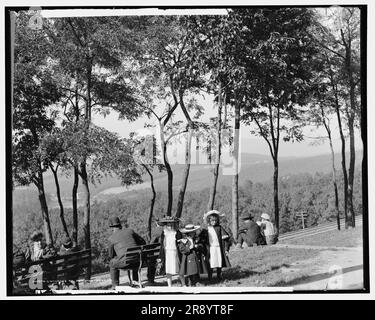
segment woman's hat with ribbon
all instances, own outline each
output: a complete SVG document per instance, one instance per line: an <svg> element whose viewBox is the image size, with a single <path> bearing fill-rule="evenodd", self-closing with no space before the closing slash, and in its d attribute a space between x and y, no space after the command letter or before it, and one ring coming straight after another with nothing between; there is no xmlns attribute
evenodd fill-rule
<svg viewBox="0 0 375 320"><path fill-rule="evenodd" d="M225 216L225 214L221 214L219 211L215 210L211 210L204 214L203 219L205 221L207 221L207 218L212 215L217 215L215 216L221 217Z"/></svg>
<svg viewBox="0 0 375 320"><path fill-rule="evenodd" d="M157 219L156 220L157 224L160 225L164 225L170 223L179 223L180 221L180 219L179 218L174 216L175 217L169 216L164 216L164 217Z"/></svg>
<svg viewBox="0 0 375 320"><path fill-rule="evenodd" d="M182 228L178 230L182 233L187 233L194 232L199 229L200 229L200 226L198 225L188 224L183 228Z"/></svg>

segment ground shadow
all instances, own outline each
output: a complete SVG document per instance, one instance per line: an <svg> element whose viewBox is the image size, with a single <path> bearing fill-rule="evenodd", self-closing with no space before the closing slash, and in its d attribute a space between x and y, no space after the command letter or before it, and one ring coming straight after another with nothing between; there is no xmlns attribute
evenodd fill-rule
<svg viewBox="0 0 375 320"><path fill-rule="evenodd" d="M326 273L322 273L310 276L303 276L292 280L288 282L283 280L272 285L274 286L291 286L311 283L312 282L328 279L335 275L335 273L333 272L324 272ZM362 265L358 265L345 268L342 269L342 274L359 270L363 269L363 265L361 264Z"/></svg>

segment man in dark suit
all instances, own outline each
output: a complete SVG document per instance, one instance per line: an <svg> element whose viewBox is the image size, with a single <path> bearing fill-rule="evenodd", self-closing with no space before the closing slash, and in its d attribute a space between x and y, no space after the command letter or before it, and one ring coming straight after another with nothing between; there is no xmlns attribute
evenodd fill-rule
<svg viewBox="0 0 375 320"><path fill-rule="evenodd" d="M243 231L239 233L236 246L238 248L242 248L243 242L244 242L249 246L253 246L254 244L259 245L263 244L261 232L260 228L257 223L253 221L253 217L250 213L241 218L242 219L246 225L246 226Z"/></svg>
<svg viewBox="0 0 375 320"><path fill-rule="evenodd" d="M113 230L113 234L108 238L109 244L109 257L111 258L110 263L110 272L112 284L112 289L119 285L119 281L120 269L128 266L130 264L126 260L125 256L127 248L146 244L145 240L136 233L125 224L125 226L123 229L120 220L117 216L109 220L109 227ZM132 272L134 281L138 281L138 277L137 268L132 270Z"/></svg>

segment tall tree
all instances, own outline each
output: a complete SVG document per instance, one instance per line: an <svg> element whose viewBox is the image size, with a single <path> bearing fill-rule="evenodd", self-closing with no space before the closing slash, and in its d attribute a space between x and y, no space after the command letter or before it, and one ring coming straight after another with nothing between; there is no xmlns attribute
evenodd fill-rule
<svg viewBox="0 0 375 320"><path fill-rule="evenodd" d="M39 149L41 137L52 130L55 124L53 115L47 108L59 100L60 94L52 75L48 62L48 53L50 49L43 33L28 27L28 17L23 13L16 15L16 29L14 53L15 60L13 86L13 139L12 166L13 176L16 182L22 185L27 185L32 183L37 187L43 221L46 243L53 245L53 240L44 185L43 173L47 170L42 161Z"/></svg>
<svg viewBox="0 0 375 320"><path fill-rule="evenodd" d="M225 140L222 134L227 124L227 109L226 92L230 87L231 80L230 75L234 69L227 51L228 44L230 43L231 31L230 19L226 16L192 16L187 21L187 28L189 31L191 46L195 48L191 52L191 63L206 81L201 89L214 96L214 100L217 105L217 117L213 118L214 122L214 126L209 133L209 139L207 139L209 161L212 166L213 179L209 194L208 205L207 203L208 210L212 210L214 207L222 150L222 145ZM223 120L223 108L225 109L224 116Z"/></svg>
<svg viewBox="0 0 375 320"><path fill-rule="evenodd" d="M328 139L331 153L332 175L332 181L335 198L335 206L337 225L338 230L340 230L340 219L339 200L336 169L335 162L335 155L333 146L333 142L331 124L331 117L336 112L335 103L335 95L331 87L327 78L329 68L323 55L320 60L319 58L317 63L321 65L321 70L317 72L312 89L312 94L313 98L311 102L312 105L308 114L310 122L319 127L323 126L327 134L325 137L316 137L319 139Z"/></svg>
<svg viewBox="0 0 375 320"><path fill-rule="evenodd" d="M153 105L163 97L167 104L167 110L162 116L158 116L155 112L153 113L159 122L163 159L168 175L168 200L167 215L172 215L173 193L173 173L168 160L167 149L168 142L174 135L186 133L185 166L177 201L177 207L176 216L180 217L182 213L183 203L190 169L191 145L195 127L195 117L190 114L194 109L198 115L201 110L195 99L190 96L199 84L196 72L190 67L189 52L193 49L189 46L188 37L181 21L184 17L159 17L145 20L144 29L138 30L139 34L143 41L135 51L136 55L135 59L141 63L143 67L143 76L147 76L153 78L152 87L154 87ZM171 136L166 138L165 133L168 123L177 110L179 106L181 113L185 120L186 125L181 121L175 122L173 126L169 126L172 130ZM181 128L176 128L177 124Z"/></svg>
<svg viewBox="0 0 375 320"><path fill-rule="evenodd" d="M60 167L65 167L68 160L65 152L63 148L63 139L61 135L61 129L55 128L52 133L43 137L40 144L40 151L43 163L52 171L55 183L56 189L56 194L60 210L60 218L64 232L66 237L70 238L70 234L65 220L64 209L61 196L59 180L58 173Z"/></svg>
<svg viewBox="0 0 375 320"><path fill-rule="evenodd" d="M150 206L148 220L148 239L151 243L152 235L152 227L153 215L156 198L156 192L154 182L154 169L157 168L159 172L160 172L166 168L162 164L157 164L157 157L159 154L156 138L151 135L144 137L140 137L132 133L130 141L128 142L131 146L134 161L137 168L138 173L142 178L146 173L149 177L150 181L150 185L152 193L152 197L150 201Z"/></svg>
<svg viewBox="0 0 375 320"><path fill-rule="evenodd" d="M135 119L140 112L138 106L133 103L131 88L127 85L122 75L117 72L122 64L123 55L119 41L123 38L120 33L124 31L120 19L96 18L64 18L55 20L53 24L48 25L48 33L54 44L54 56L63 70L70 75L75 84L79 84L82 92L79 96L82 101L83 115L81 123L83 127L82 133L84 138L88 139L92 118L92 113L96 111L106 114L111 109L123 109L123 116L127 116L131 120ZM90 233L90 198L88 164L88 158L83 156L75 169L82 181L84 202L83 209L83 230L85 242L85 248L91 248ZM67 87L66 91L71 92L71 87ZM88 279L91 273L86 273Z"/></svg>
<svg viewBox="0 0 375 320"><path fill-rule="evenodd" d="M326 10L325 15L320 12L320 18L317 24L318 28L312 37L327 53L331 55L336 63L334 67L339 72L339 76L331 75L337 79L336 86L341 86L340 90L338 94L343 102L345 116L349 133L349 150L350 154L348 171L346 174L346 164L343 159L343 169L344 177L347 176L347 182L344 190L346 214L346 228L351 227L355 227L355 216L353 204L354 170L355 172L355 127L358 120L356 116L359 114L360 106L360 83L361 79L360 74L360 12L359 8L353 7L334 7ZM345 141L342 137L342 147L344 153L345 151ZM341 118L340 114L336 115Z"/></svg>
<svg viewBox="0 0 375 320"><path fill-rule="evenodd" d="M310 61L316 52L316 48L311 42L308 36L308 31L313 21L313 15L310 10L303 8L283 8L279 9L234 10L234 14L241 23L242 27L239 36L242 44L238 48L241 52L236 59L245 68L247 85L243 87L243 106L244 110L242 118L245 123L256 127L250 131L263 138L268 146L273 160L274 168L273 182L274 186L273 196L274 200L274 216L276 227L279 228L279 203L278 180L279 173L278 160L280 140L289 141L298 141L302 140L301 127L301 118L303 111L303 107L306 103L309 81L311 74Z"/></svg>

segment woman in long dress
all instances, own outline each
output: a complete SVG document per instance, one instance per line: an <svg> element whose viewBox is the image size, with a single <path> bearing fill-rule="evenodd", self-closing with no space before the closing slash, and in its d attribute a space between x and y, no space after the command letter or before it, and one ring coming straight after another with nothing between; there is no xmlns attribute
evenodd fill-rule
<svg viewBox="0 0 375 320"><path fill-rule="evenodd" d="M172 277L179 274L180 265L181 259L181 255L178 250L177 241L181 239L182 235L178 229L179 219L174 217L168 217L168 216L159 220L158 224L164 227L160 238L161 247L158 259L157 260L159 264L161 263L162 268L161 273L165 273L167 280L168 286L171 287L172 285ZM184 279L180 277L180 279L182 286L185 286Z"/></svg>

